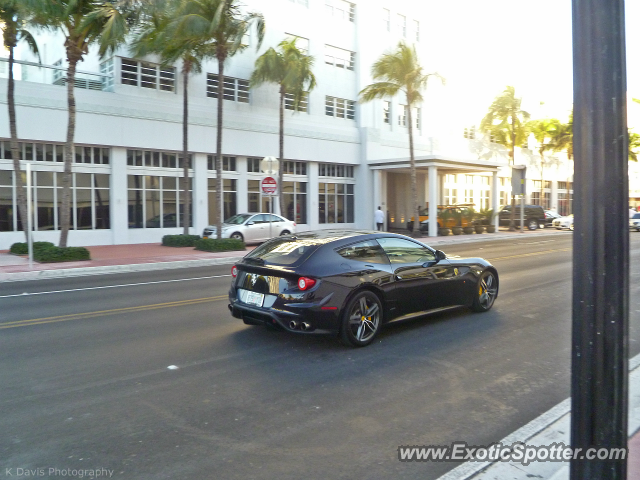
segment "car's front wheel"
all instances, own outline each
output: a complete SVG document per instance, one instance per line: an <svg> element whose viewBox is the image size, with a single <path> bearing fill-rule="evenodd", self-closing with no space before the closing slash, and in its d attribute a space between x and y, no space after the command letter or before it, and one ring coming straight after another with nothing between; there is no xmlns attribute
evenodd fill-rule
<svg viewBox="0 0 640 480"><path fill-rule="evenodd" d="M498 283L496 275L491 271L486 271L482 273L477 284L473 302L471 309L476 312L483 312L488 311L492 307L498 292Z"/></svg>
<svg viewBox="0 0 640 480"><path fill-rule="evenodd" d="M229 238L237 240L244 241L244 239L241 233L237 232L235 232L229 236L231 237Z"/></svg>
<svg viewBox="0 0 640 480"><path fill-rule="evenodd" d="M362 291L357 294L349 301L343 314L343 318L340 333L340 338L343 343L348 346L363 347L370 344L378 333L380 329L382 321L382 305L377 295L370 291Z"/></svg>

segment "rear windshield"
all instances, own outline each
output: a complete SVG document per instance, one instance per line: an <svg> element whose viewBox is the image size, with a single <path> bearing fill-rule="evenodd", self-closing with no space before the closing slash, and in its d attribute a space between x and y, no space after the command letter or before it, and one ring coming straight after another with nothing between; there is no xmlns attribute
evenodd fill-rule
<svg viewBox="0 0 640 480"><path fill-rule="evenodd" d="M245 256L245 260L247 260L251 263L257 261L266 264L285 265L289 266L298 265L305 261L320 245L311 242L299 241L294 239L288 240L286 237L281 239L275 239L262 244Z"/></svg>

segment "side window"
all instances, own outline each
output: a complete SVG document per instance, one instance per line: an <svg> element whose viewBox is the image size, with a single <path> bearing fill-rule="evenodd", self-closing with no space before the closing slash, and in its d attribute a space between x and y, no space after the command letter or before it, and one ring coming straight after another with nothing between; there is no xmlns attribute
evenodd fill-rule
<svg viewBox="0 0 640 480"><path fill-rule="evenodd" d="M378 242L372 240L370 241L366 241L347 246L337 250L337 253L346 259L375 264L388 264L389 262L387 257Z"/></svg>
<svg viewBox="0 0 640 480"><path fill-rule="evenodd" d="M265 215L261 215L263 214L259 215L255 215L254 217L252 217L250 221L252 221L256 224L260 224L265 222Z"/></svg>
<svg viewBox="0 0 640 480"><path fill-rule="evenodd" d="M270 222L281 222L282 220L281 218L275 215L265 214L264 217L266 222L272 221Z"/></svg>
<svg viewBox="0 0 640 480"><path fill-rule="evenodd" d="M435 260L435 255L432 251L425 247L409 240L394 238L379 238L378 241L392 264L405 263L422 263Z"/></svg>

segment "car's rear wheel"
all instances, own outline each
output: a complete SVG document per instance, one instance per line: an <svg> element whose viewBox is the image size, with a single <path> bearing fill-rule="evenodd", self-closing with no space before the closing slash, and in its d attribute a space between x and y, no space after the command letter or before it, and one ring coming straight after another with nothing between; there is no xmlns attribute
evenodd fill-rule
<svg viewBox="0 0 640 480"><path fill-rule="evenodd" d="M538 225L539 226L537 221L532 219L528 221L528 229L530 230L534 230L538 229Z"/></svg>
<svg viewBox="0 0 640 480"><path fill-rule="evenodd" d="M498 288L498 283L496 275L491 271L488 270L482 273L477 284L471 309L476 312L484 312L490 310L497 296Z"/></svg>
<svg viewBox="0 0 640 480"><path fill-rule="evenodd" d="M285 230L281 232L280 236L288 235L291 233L287 230Z"/></svg>
<svg viewBox="0 0 640 480"><path fill-rule="evenodd" d="M237 240L244 241L243 235L242 234L238 232L235 232L229 236L231 237L229 238Z"/></svg>
<svg viewBox="0 0 640 480"><path fill-rule="evenodd" d="M344 311L340 334L340 338L343 343L348 346L363 347L370 344L374 340L380 329L382 321L382 305L377 295L370 291L361 291L354 296L348 303Z"/></svg>

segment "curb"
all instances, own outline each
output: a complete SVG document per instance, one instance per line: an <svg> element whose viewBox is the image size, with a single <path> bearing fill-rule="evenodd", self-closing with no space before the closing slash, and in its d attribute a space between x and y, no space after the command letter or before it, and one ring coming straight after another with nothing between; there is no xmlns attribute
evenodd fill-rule
<svg viewBox="0 0 640 480"><path fill-rule="evenodd" d="M85 276L102 274L125 273L171 269L191 268L214 265L230 264L241 260L245 255L207 259L176 261L169 261L148 263L72 268L9 273L4 274L0 272L0 283L5 282L37 280L79 276ZM450 238L440 237L422 237L415 239L432 246L447 246L484 241L498 241L517 240L527 238L534 238L530 235L535 235L535 238L546 237L561 234L557 232L538 232L527 234L527 237L519 236L518 232L504 233L497 232L493 234L477 234L465 236L454 236Z"/></svg>
<svg viewBox="0 0 640 480"><path fill-rule="evenodd" d="M523 480L531 478L548 478L554 480L569 480L569 462L534 462L525 467L517 463L489 461L484 462L467 462L462 464L438 478L437 480L488 480L508 478L514 480ZM569 397L498 442L508 446L516 442L521 442L534 445L548 445L554 442L561 442L569 446L570 416L571 398ZM629 439L636 434L640 428L640 353L629 360L629 404L628 425Z"/></svg>
<svg viewBox="0 0 640 480"><path fill-rule="evenodd" d="M228 264L234 263L241 260L244 256L237 256L235 257L224 257L220 258L150 263L87 267L78 268L45 270L37 271L9 273L4 275L0 273L0 283L5 282L49 279L66 277L85 276L102 274L130 273L134 272L189 268Z"/></svg>

